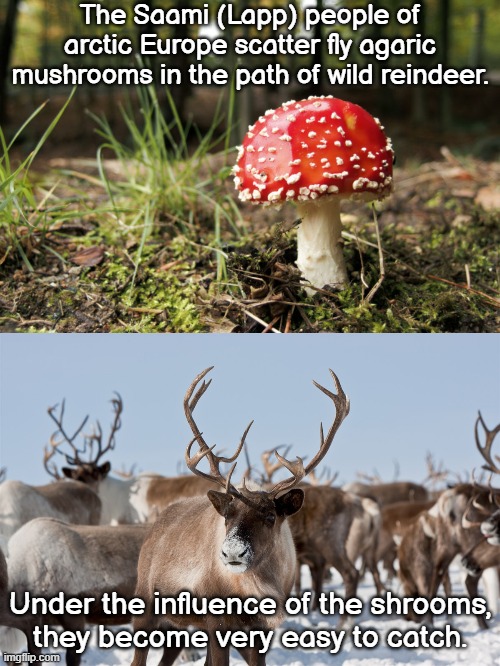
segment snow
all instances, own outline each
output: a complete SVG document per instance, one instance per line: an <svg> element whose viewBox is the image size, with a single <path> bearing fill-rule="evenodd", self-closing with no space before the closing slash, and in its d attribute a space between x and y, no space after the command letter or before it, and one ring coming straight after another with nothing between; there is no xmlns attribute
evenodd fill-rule
<svg viewBox="0 0 500 666"><path fill-rule="evenodd" d="M500 666L500 618L491 618L489 631L479 631L475 617L465 615L441 616L435 620L433 628L428 627L429 631L436 629L444 631L445 624L460 632L462 643L468 647L450 648L391 648L385 644L384 638L390 630L398 629L402 632L421 629L420 625L408 622L399 616L378 616L370 614L370 600L377 594L369 576L359 584L358 596L363 602L363 611L361 615L349 618L348 626L342 627L348 631L339 653L331 655L329 649L285 648L281 645L280 637L284 631L294 631L299 634L310 630L341 631L341 627L337 626L338 616L322 615L318 612L289 616L274 636L273 645L267 655L267 666L332 666L392 666L407 665L424 666L457 665L468 664L486 666ZM82 659L82 666L126 666L132 661L133 649L97 648L94 633ZM353 626L376 631L381 640L375 648L355 647L351 631ZM462 572L458 563L454 563L451 569L453 596L465 596ZM192 666L203 666L205 660L202 654L189 655L183 654L176 664L188 663ZM333 591L341 596L342 588L339 576L334 573L332 582L325 585L325 592ZM161 650L151 650L147 666L157 666L161 657ZM245 666L245 663L235 651L231 656L231 666ZM303 568L302 581L304 588L311 582L307 571ZM63 651L47 650L52 653L62 655L60 663L66 663ZM396 581L391 589L394 594L398 593L398 585ZM0 664L6 663L0 657Z"/></svg>

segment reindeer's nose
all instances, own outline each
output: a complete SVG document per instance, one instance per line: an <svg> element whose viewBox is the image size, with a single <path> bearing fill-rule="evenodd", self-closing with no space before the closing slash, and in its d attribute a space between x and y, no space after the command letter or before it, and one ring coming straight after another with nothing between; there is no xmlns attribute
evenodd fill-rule
<svg viewBox="0 0 500 666"><path fill-rule="evenodd" d="M250 565L252 557L252 551L250 544L234 533L227 536L222 545L221 552L221 559L224 565L236 573L243 573Z"/></svg>
<svg viewBox="0 0 500 666"><path fill-rule="evenodd" d="M490 519L482 522L480 526L480 530L482 534L487 540L489 544L495 546L500 545L500 525L497 520L494 520L490 518Z"/></svg>

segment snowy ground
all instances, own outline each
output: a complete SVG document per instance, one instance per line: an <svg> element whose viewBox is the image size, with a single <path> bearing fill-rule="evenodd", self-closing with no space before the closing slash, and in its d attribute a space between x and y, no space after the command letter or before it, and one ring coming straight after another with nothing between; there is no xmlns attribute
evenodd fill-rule
<svg viewBox="0 0 500 666"><path fill-rule="evenodd" d="M500 616L491 620L491 628L487 631L479 631L475 616L443 616L435 622L435 629L442 629L447 624L459 631L463 642L468 647L452 648L389 648L383 638L393 629L404 631L420 628L417 624L409 623L396 616L374 616L369 613L369 601L376 593L369 579L360 584L358 595L363 601L363 613L355 619L355 625L364 629L374 629L380 637L379 644L373 649L355 647L351 636L346 637L338 654L330 654L329 649L286 649L281 645L279 637L275 637L273 645L267 655L267 665L272 666L330 666L334 664L340 666L393 666L413 664L420 666L467 664L482 666L500 665ZM125 666L131 663L133 649L97 649L93 636L92 643L83 655L82 666ZM299 633L312 629L334 629L338 618L321 615L317 612L304 616L290 616L279 631L293 630ZM457 565L452 570L453 596L464 595L461 571ZM148 666L156 666L160 658L160 650L151 650ZM343 593L337 577L325 589ZM243 660L235 652L231 659L231 666L244 666ZM203 656L188 662L194 666L203 666L205 660ZM304 571L303 582L307 584L308 576ZM62 655L61 663L65 663L63 652L54 652ZM5 663L0 656L0 665ZM398 591L395 585L394 594Z"/></svg>

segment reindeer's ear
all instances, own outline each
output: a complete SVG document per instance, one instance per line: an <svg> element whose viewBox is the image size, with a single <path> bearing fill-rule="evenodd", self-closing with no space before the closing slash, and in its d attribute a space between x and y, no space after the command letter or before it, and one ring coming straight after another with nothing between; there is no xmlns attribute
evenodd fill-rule
<svg viewBox="0 0 500 666"><path fill-rule="evenodd" d="M106 462L97 468L100 477L103 478L108 475L111 469L111 464L110 462Z"/></svg>
<svg viewBox="0 0 500 666"><path fill-rule="evenodd" d="M65 476L73 480L77 480L77 469L75 469L68 467L62 467L62 471Z"/></svg>
<svg viewBox="0 0 500 666"><path fill-rule="evenodd" d="M299 511L303 504L304 498L304 490L297 488L289 491L275 500L275 503L277 514L281 516L289 516L294 514Z"/></svg>
<svg viewBox="0 0 500 666"><path fill-rule="evenodd" d="M206 493L209 499L218 513L223 517L226 517L229 506L232 500L231 495L212 490L210 490Z"/></svg>

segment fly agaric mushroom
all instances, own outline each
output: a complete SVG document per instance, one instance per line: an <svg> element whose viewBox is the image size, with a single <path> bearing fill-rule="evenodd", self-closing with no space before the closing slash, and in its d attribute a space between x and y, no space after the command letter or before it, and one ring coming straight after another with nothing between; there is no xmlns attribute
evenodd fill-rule
<svg viewBox="0 0 500 666"><path fill-rule="evenodd" d="M239 151L237 163L233 170L235 184L241 200L270 205L288 201L296 202L301 221L297 234L297 265L304 277L313 287L320 288L326 285L344 288L348 280L341 244L340 199L355 198L367 201L385 198L392 190L393 151L390 140L385 135L379 121L358 105L329 96L287 102L277 109L268 111L250 128Z"/></svg>

